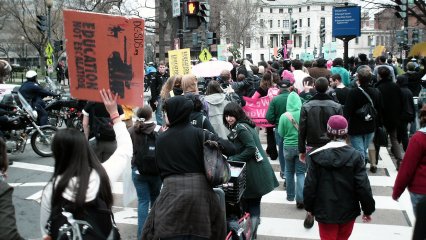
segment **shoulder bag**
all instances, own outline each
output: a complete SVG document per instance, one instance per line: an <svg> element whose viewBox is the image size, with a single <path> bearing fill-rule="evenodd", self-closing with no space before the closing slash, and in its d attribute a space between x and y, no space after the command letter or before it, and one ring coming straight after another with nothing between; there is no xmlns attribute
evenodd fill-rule
<svg viewBox="0 0 426 240"><path fill-rule="evenodd" d="M211 186L217 186L226 183L230 180L231 176L230 166L223 155L222 156L221 148L218 142L210 139L210 132L203 130L203 151L204 167L207 180ZM205 137L207 133L207 138Z"/></svg>
<svg viewBox="0 0 426 240"><path fill-rule="evenodd" d="M360 108L355 111L355 114L364 121L369 122L376 118L377 114L377 112L375 108L372 100L368 94L360 87L358 87L361 91L367 98L369 101L369 102L365 104Z"/></svg>
<svg viewBox="0 0 426 240"><path fill-rule="evenodd" d="M299 130L299 126L298 124L293 117L289 112L285 112L284 115L289 119L292 124L296 129L297 130Z"/></svg>

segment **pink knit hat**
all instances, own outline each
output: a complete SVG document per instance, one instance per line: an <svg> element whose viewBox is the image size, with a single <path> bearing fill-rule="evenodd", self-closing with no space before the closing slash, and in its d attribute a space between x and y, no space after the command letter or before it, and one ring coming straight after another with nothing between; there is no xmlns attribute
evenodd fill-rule
<svg viewBox="0 0 426 240"><path fill-rule="evenodd" d="M330 134L337 136L344 136L348 131L348 123L346 119L343 116L339 115L334 115L330 117L327 123L327 132Z"/></svg>

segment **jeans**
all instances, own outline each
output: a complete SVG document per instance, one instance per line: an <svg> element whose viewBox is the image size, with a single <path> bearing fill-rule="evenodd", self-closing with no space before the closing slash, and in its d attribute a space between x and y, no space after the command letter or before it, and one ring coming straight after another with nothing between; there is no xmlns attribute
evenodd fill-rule
<svg viewBox="0 0 426 240"><path fill-rule="evenodd" d="M299 155L298 146L284 146L284 154L286 165L285 174L286 178L286 182L287 200L292 202L296 196L296 203L303 203L303 190L305 178L306 168L306 164L301 162L299 159ZM296 173L296 186L294 176Z"/></svg>
<svg viewBox="0 0 426 240"><path fill-rule="evenodd" d="M275 135L276 143L278 147L278 159L279 157L280 168L281 174L285 174L285 161L284 157L283 142L283 138L279 135L278 130L279 129L275 128Z"/></svg>
<svg viewBox="0 0 426 240"><path fill-rule="evenodd" d="M106 141L94 139L89 141L89 146L91 146L99 160L102 163L108 160L112 155L115 151L117 147L117 143L116 140L112 141Z"/></svg>
<svg viewBox="0 0 426 240"><path fill-rule="evenodd" d="M353 148L360 152L364 160L365 160L368 153L368 147L373 138L374 134L375 133L366 133L368 134L356 135L351 135L350 137L350 141Z"/></svg>
<svg viewBox="0 0 426 240"><path fill-rule="evenodd" d="M157 102L158 102L156 112L155 110L155 114L157 125L158 125L162 126L163 124L163 116L162 107L163 103L160 97L158 97Z"/></svg>
<svg viewBox="0 0 426 240"><path fill-rule="evenodd" d="M390 137L391 147L391 151L394 155L398 162L399 160L399 163L402 159L402 157L401 148L397 138L397 129L392 129L394 130L387 130L388 133Z"/></svg>
<svg viewBox="0 0 426 240"><path fill-rule="evenodd" d="M136 174L135 169L132 169L132 179L136 189L138 201L138 230L137 235L139 240L141 237L141 233L145 222L148 215L149 208L153 205L156 199L160 193L162 182L160 176L152 176L142 175Z"/></svg>
<svg viewBox="0 0 426 240"><path fill-rule="evenodd" d="M419 194L411 192L409 192L411 201L413 208L414 214L417 218L416 213L417 213L416 208L417 205L421 200L426 199L426 195L424 194Z"/></svg>

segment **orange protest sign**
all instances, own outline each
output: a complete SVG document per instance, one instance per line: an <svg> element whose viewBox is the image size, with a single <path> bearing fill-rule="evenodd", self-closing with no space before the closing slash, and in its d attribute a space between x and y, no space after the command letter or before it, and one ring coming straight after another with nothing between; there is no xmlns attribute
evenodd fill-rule
<svg viewBox="0 0 426 240"><path fill-rule="evenodd" d="M73 97L93 101L102 101L99 94L99 90L109 88L115 93L119 94L118 101L121 104L126 104L140 107L143 103L144 79L144 20L140 18L131 18L102 14L71 10L64 10L64 21L66 44L69 77L70 81L70 92Z"/></svg>

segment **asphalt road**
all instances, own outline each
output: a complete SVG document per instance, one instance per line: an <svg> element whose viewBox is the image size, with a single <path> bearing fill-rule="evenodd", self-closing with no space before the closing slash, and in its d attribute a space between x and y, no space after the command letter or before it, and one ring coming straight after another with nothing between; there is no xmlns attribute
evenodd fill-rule
<svg viewBox="0 0 426 240"><path fill-rule="evenodd" d="M386 148L382 148L380 154L382 159L378 165L378 172L374 174L368 172L376 204L376 212L372 215L373 221L369 224L362 223L360 218L357 219L351 239L385 239L390 240L411 239L412 228L414 221L411 204L406 191L397 203L391 199L392 188L396 175L394 163ZM15 205L18 228L23 237L31 239L40 239L39 213L40 209L38 200L45 184L50 179L53 168L53 158L41 158L33 152L30 145L27 145L26 152L10 156L14 163L8 170L8 182L15 187L13 199ZM261 223L258 230L258 239L319 239L317 223L310 231L303 228L304 211L296 209L295 202L289 202L285 200L286 194L282 186L284 181L279 178L279 165L277 161L270 161L280 184L275 190L262 198L261 213ZM113 211L121 233L122 239L136 239L137 225L137 212L135 202L124 208L122 202L122 192L121 183L115 183L113 191L115 199ZM260 133L262 142L265 142L263 130Z"/></svg>

